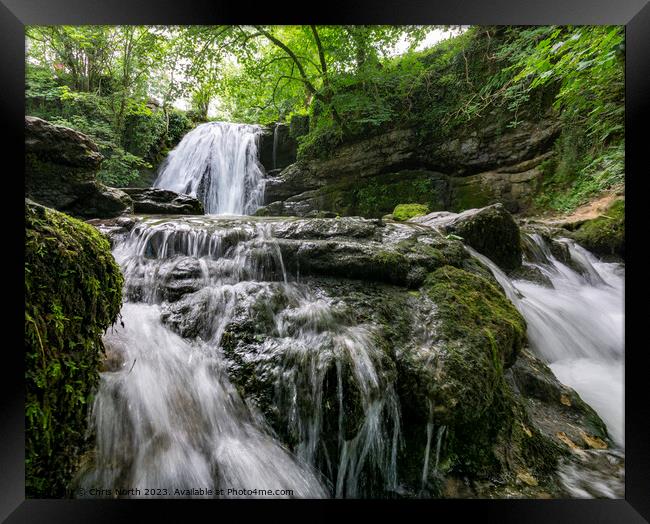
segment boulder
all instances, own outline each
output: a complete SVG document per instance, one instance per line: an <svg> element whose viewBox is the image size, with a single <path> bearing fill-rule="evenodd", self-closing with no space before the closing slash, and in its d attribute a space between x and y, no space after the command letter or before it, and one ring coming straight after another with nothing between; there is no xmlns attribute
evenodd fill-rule
<svg viewBox="0 0 650 524"><path fill-rule="evenodd" d="M103 158L97 147L86 135L65 127L52 124L40 118L25 116L25 196L39 203L82 218L103 218L112 217L132 211L132 203L130 197L122 191L108 187L96 180L96 175Z"/></svg>
<svg viewBox="0 0 650 524"><path fill-rule="evenodd" d="M133 212L144 214L169 214L184 215L182 214L196 215L205 214L202 202L196 198L185 194L181 194L168 190L153 188L121 188L120 190L127 194L133 200Z"/></svg>
<svg viewBox="0 0 650 524"><path fill-rule="evenodd" d="M410 222L422 224L432 227L446 234L452 234L461 237L464 242L489 258L507 272L513 271L521 266L522 254L519 227L508 211L500 203L482 208L468 210L458 214L449 212L436 212L410 219Z"/></svg>
<svg viewBox="0 0 650 524"><path fill-rule="evenodd" d="M122 304L122 274L111 253L108 240L91 225L62 213L26 200L25 207L25 408L26 496L40 498L59 498L70 495L67 490L89 442L86 438L89 405L99 381L99 372L103 349L102 337L106 329L116 321Z"/></svg>
<svg viewBox="0 0 650 524"><path fill-rule="evenodd" d="M119 189L107 186L95 180L85 182L74 185L75 196L75 200L66 206L63 206L59 209L71 215L83 218L95 218L114 217L133 212L133 203L131 198L123 191Z"/></svg>

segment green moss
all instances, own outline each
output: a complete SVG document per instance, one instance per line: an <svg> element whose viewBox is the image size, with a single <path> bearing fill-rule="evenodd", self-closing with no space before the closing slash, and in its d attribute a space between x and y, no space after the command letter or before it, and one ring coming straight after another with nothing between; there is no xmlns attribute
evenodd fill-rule
<svg viewBox="0 0 650 524"><path fill-rule="evenodd" d="M513 363L525 340L526 325L523 318L497 286L485 278L451 266L443 266L430 274L422 288L437 305L436 324L438 343L441 349L438 364L444 370L442 376L432 382L432 395L440 423L448 425L449 435L448 450L453 456L449 463L451 468L457 471L486 475L499 469L499 462L492 447L501 431L507 431L512 424L512 406L508 399L509 391L503 379L503 370Z"/></svg>
<svg viewBox="0 0 650 524"><path fill-rule="evenodd" d="M123 277L111 253L108 240L92 226L59 212L30 203L26 204L25 263L26 439L26 493L28 497L60 497L66 495L66 487L76 468L78 457L84 451L87 409L98 380L98 371L103 349L101 338L107 327L114 323L121 308Z"/></svg>
<svg viewBox="0 0 650 524"><path fill-rule="evenodd" d="M495 369L500 370L500 365L504 363L508 366L513 363L519 350L525 341L526 325L522 316L497 286L485 278L451 266L443 266L430 274L425 283L425 290L438 306L439 336L446 341L462 340L487 349L491 362L495 363Z"/></svg>
<svg viewBox="0 0 650 524"><path fill-rule="evenodd" d="M613 203L600 217L586 222L573 234L573 238L581 245L587 249L601 255L616 255L624 257L625 241L625 201L622 199Z"/></svg>
<svg viewBox="0 0 650 524"><path fill-rule="evenodd" d="M396 206L392 214L394 219L400 221L405 221L413 217L425 215L429 213L429 209L427 205L412 203L414 204L400 204Z"/></svg>

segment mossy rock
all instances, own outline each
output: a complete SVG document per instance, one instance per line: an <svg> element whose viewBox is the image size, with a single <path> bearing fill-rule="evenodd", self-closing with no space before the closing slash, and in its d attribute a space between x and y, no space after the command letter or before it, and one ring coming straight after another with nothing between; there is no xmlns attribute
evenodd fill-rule
<svg viewBox="0 0 650 524"><path fill-rule="evenodd" d="M615 255L624 258L625 244L625 201L622 199L613 203L600 217L586 222L580 226L572 236L579 244L590 251L600 255Z"/></svg>
<svg viewBox="0 0 650 524"><path fill-rule="evenodd" d="M411 204L400 204L396 206L392 214L392 219L399 221L404 221L417 216L421 216L425 215L429 213L429 209L427 205L413 203Z"/></svg>
<svg viewBox="0 0 650 524"><path fill-rule="evenodd" d="M523 318L494 282L482 276L451 266L443 266L429 274L421 292L436 305L432 328L434 334L433 343L404 351L398 361L398 393L402 402L405 436L412 446L408 453L416 457L422 457L425 442L421 435L411 434L409 428L421 428L430 416L434 427L447 426L447 436L441 469L472 475L486 476L499 473L507 467L495 452L495 443L510 431L518 417L511 392L504 380L504 369L513 364L526 339L526 325ZM418 472L402 471L404 475L414 475ZM431 405L431 415L427 414L426 405ZM502 446L507 447L507 438Z"/></svg>
<svg viewBox="0 0 650 524"><path fill-rule="evenodd" d="M87 413L99 376L98 372L103 351L102 336L107 328L115 322L121 308L123 276L111 253L108 240L92 226L54 210L26 201L25 264L26 450L26 493L28 497L63 497L86 445Z"/></svg>
<svg viewBox="0 0 650 524"><path fill-rule="evenodd" d="M471 209L458 214L452 213L434 213L421 217L416 217L410 221L417 223L421 223L453 235L461 237L465 243L489 258L506 272L510 272L520 267L522 262L522 250L519 227L512 216L502 204L498 203L483 208Z"/></svg>

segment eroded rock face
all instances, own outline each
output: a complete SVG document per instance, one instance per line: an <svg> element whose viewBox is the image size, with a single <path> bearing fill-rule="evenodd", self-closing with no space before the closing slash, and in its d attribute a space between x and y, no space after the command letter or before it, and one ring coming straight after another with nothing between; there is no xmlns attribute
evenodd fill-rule
<svg viewBox="0 0 650 524"><path fill-rule="evenodd" d="M440 143L423 143L415 129L392 129L381 134L339 146L326 158L301 160L269 178L266 188L265 202L268 208L261 213L270 215L281 209L284 214L293 212L300 216L314 210L325 210L347 215L378 217L390 212L397 204L410 203L427 204L431 210L452 210L459 211L501 202L512 212L523 211L529 206L543 176L539 165L551 155L551 146L561 130L552 113L536 121L525 121L515 129L503 129L496 124L486 123L474 131L458 131L457 136Z"/></svg>
<svg viewBox="0 0 650 524"><path fill-rule="evenodd" d="M514 129L505 130L498 124L488 123L464 137L460 136L447 141L437 147L423 153L423 158L439 162L451 176L467 176L480 172L493 170L508 173L508 166L514 166L543 154L547 152L562 128L559 123L550 113L541 119L536 121L524 121Z"/></svg>
<svg viewBox="0 0 650 524"><path fill-rule="evenodd" d="M289 124L277 123L265 126L260 137L260 162L264 167L267 172L284 169L296 161L298 144L297 139L309 131L309 118L306 116L294 116Z"/></svg>
<svg viewBox="0 0 650 524"><path fill-rule="evenodd" d="M204 214L203 204L196 198L189 195L181 194L168 190L156 188L120 188L123 192L130 196L133 201L133 212L141 214L174 214L179 215L190 214Z"/></svg>
<svg viewBox="0 0 650 524"><path fill-rule="evenodd" d="M436 212L410 219L410 222L423 224L448 234L456 235L462 238L464 242L489 258L507 272L512 271L521 266L522 256L519 227L513 218L500 203L479 209L471 209L458 214L449 212Z"/></svg>
<svg viewBox="0 0 650 524"><path fill-rule="evenodd" d="M96 180L96 174L103 159L96 146L87 136L68 128L52 124L40 118L25 116L25 195L39 203L82 218L100 218L113 217L132 210L132 202L129 196L121 190L107 187Z"/></svg>
<svg viewBox="0 0 650 524"><path fill-rule="evenodd" d="M525 323L486 268L468 254L461 243L425 225L348 217L334 219L185 217L172 219L146 218L125 225L106 220L106 229L114 238L117 256L125 268L126 294L130 301L153 301L160 304L162 321L182 337L223 349L229 379L287 447L320 470L330 480L334 494L341 496L390 496L445 495L448 483L463 476L492 486L507 485L516 491L520 478L535 479L529 494L552 489L554 468L561 453L559 447L529 417L522 396L536 394L534 388L522 387L519 393L506 380L506 370L514 366L525 344Z"/></svg>

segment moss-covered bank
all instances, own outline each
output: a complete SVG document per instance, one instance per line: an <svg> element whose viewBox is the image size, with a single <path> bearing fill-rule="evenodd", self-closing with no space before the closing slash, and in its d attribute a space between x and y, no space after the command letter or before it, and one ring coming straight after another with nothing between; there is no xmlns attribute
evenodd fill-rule
<svg viewBox="0 0 650 524"><path fill-rule="evenodd" d="M586 222L579 227L577 231L573 234L573 238L581 245L592 252L602 255L616 255L624 258L625 254L625 200L617 200L608 208L604 214L597 218Z"/></svg>
<svg viewBox="0 0 650 524"><path fill-rule="evenodd" d="M26 201L25 210L25 342L26 378L26 496L31 497L61 497L66 495L66 487L74 473L79 455L84 450L88 408L98 379L98 370L103 348L101 337L107 328L115 322L121 308L123 276L111 253L108 240L92 226L54 210Z"/></svg>

